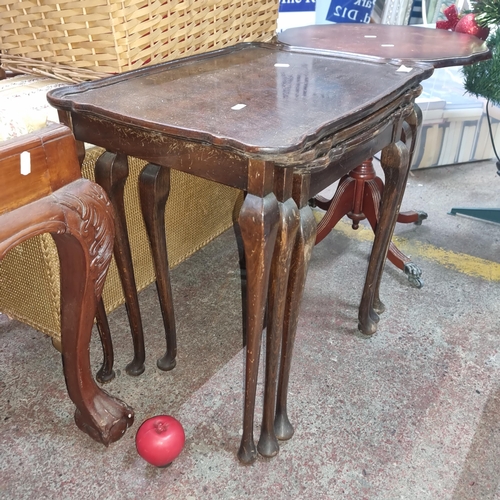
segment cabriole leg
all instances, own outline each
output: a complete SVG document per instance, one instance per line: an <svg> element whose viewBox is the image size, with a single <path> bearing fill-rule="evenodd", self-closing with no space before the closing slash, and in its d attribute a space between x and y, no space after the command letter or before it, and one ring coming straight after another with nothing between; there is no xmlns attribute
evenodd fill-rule
<svg viewBox="0 0 500 500"><path fill-rule="evenodd" d="M262 333L262 327L265 313L271 264L276 238L279 216L278 204L274 194L270 193L262 197L251 194L247 194L240 213L239 222L244 247L247 278L247 300L246 315L247 334L243 428L243 433L238 456L242 463L249 464L255 460L257 453L253 437L253 430L257 379Z"/></svg>
<svg viewBox="0 0 500 500"><path fill-rule="evenodd" d="M119 439L133 422L133 410L121 401L112 397L97 386L93 379L90 366L89 345L95 311L103 289L105 279L111 258L113 241L113 223L111 206L100 188L95 184L82 180L77 181L58 191L54 196L62 209L67 228L65 232L52 233L59 253L61 273L61 327L64 373L69 394L76 407L75 420L79 428L96 440L106 445Z"/></svg>
<svg viewBox="0 0 500 500"><path fill-rule="evenodd" d="M300 208L300 220L292 254L284 316L282 348L278 384L276 413L274 426L277 438L281 440L286 440L292 437L294 430L287 413L287 402L289 378L294 344L301 300L306 279L308 266L316 238L316 231L317 225L312 211L307 202L307 197L309 190L309 175L296 175L294 182L294 198Z"/></svg>
<svg viewBox="0 0 500 500"><path fill-rule="evenodd" d="M96 375L96 379L101 383L109 382L115 378L115 373L113 369L114 355L111 335L108 322L107 316L102 298L97 303L96 319L97 327L101 342L103 353L103 362L99 370Z"/></svg>
<svg viewBox="0 0 500 500"><path fill-rule="evenodd" d="M75 418L77 425L94 439L106 445L119 439L133 422L133 413L132 409L97 386L91 372L89 347L96 309L99 302L112 255L114 233L112 208L103 190L96 184L84 179L78 179L50 195L0 216L0 259L11 248L34 236L48 232L52 234L57 247L60 263L61 297L61 343L64 373L69 395L76 407Z"/></svg>
<svg viewBox="0 0 500 500"><path fill-rule="evenodd" d="M359 319L358 328L364 335L370 335L376 332L379 317L374 308L375 296L378 301L380 283L386 258L404 191L409 165L409 154L407 146L401 141L388 145L382 152L381 162L385 175L385 186L381 203L380 216L376 231L359 311Z"/></svg>
<svg viewBox="0 0 500 500"><path fill-rule="evenodd" d="M275 171L275 188L279 203L280 216L276 243L272 261L268 300L266 342L266 369L263 419L258 447L259 454L270 458L279 452L279 446L274 429L274 423L276 407L277 378L285 308L286 294L289 276L289 271L292 252L299 224L299 211L295 201L291 198L292 192L293 174L291 169L280 168Z"/></svg>
<svg viewBox="0 0 500 500"><path fill-rule="evenodd" d="M157 360L157 367L167 372L175 367L177 349L175 320L168 259L165 230L165 209L170 190L170 169L153 164L147 164L141 172L139 180L139 189L142 212L151 248L155 268L156 284L164 325L166 341L166 351L162 358Z"/></svg>
<svg viewBox="0 0 500 500"><path fill-rule="evenodd" d="M124 188L129 172L127 157L123 155L116 155L105 151L96 162L95 173L96 182L104 188L113 206L115 214L115 222L116 236L114 246L114 254L126 302L126 308L130 324L134 350L134 359L126 366L126 372L130 375L137 376L144 372L145 366L145 355L144 338L132 260L125 215L124 202Z"/></svg>

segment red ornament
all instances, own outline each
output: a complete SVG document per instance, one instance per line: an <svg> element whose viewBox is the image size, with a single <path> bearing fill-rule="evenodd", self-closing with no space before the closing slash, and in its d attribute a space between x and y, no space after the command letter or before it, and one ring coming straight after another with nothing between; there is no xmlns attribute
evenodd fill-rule
<svg viewBox="0 0 500 500"><path fill-rule="evenodd" d="M149 463L157 467L163 467L169 464L179 455L183 448L185 441L185 434L182 426L179 421L173 417L166 415L160 415L148 419L144 421L138 430L136 436L136 447L140 456Z"/></svg>
<svg viewBox="0 0 500 500"><path fill-rule="evenodd" d="M441 29L450 30L454 30L456 25L459 21L459 14L456 5L451 5L446 8L443 12L447 20L439 21L436 22L436 28Z"/></svg>
<svg viewBox="0 0 500 500"><path fill-rule="evenodd" d="M489 28L485 27L480 27L476 22L474 13L470 13L463 16L458 22L455 28L455 32L464 33L475 36L485 41L489 34Z"/></svg>

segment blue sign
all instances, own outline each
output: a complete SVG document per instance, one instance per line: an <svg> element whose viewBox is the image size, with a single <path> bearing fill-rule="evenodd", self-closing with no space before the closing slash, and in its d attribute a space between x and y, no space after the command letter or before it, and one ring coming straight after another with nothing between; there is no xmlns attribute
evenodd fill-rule
<svg viewBox="0 0 500 500"><path fill-rule="evenodd" d="M298 12L315 11L316 4L315 0L280 0L279 8L279 12Z"/></svg>
<svg viewBox="0 0 500 500"><path fill-rule="evenodd" d="M338 23L369 23L372 10L374 4L374 0L331 0L330 6L327 13L326 18L327 21Z"/></svg>

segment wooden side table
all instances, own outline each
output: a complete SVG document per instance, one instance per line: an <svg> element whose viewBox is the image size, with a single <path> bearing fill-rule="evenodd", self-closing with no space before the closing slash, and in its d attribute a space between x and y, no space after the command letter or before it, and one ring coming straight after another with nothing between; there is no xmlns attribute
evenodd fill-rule
<svg viewBox="0 0 500 500"><path fill-rule="evenodd" d="M419 62L431 64L434 68L470 64L491 57L490 51L482 40L470 35L420 27L382 25L378 24L328 24L287 29L278 35L278 41L291 47L313 50L318 53L335 55L346 54L352 57L364 57L388 60L398 60L407 65L412 65ZM340 181L334 196L330 201L317 200L316 205L327 211L318 225L316 243L321 242L345 214L351 219L353 229L358 229L360 221L367 219L374 230L378 222L380 201L384 183L376 174L371 158L364 161ZM391 242L388 254L389 260L399 268L403 270L412 284L418 287L422 287L421 270ZM406 212L398 214L398 222L420 224L428 215L424 212ZM410 143L410 164L417 135L413 134ZM420 124L421 115L417 115Z"/></svg>
<svg viewBox="0 0 500 500"><path fill-rule="evenodd" d="M430 66L415 66L410 74L398 71L399 65L345 59L293 51L266 44L241 44L233 47L51 92L48 99L72 125L76 138L108 149L98 167L107 170L106 178L112 179L117 165L121 170L128 154L149 161L140 178L143 211L155 261L160 302L167 317L173 312L164 229L162 216L169 191L169 171L173 168L244 190L247 194L239 216L239 221L245 252L247 276L245 396L242 439L238 456L243 463L250 463L258 456L253 437L256 386L264 315L267 306L267 349L264 415L258 450L263 456L274 456L278 451L277 433L280 439L288 439L293 431L286 415L286 393L299 307L309 259L315 238L316 224L307 201L311 191L311 180L317 174L332 182L348 172L363 158L383 148L385 152L382 163L391 181L386 186L374 250L370 263L360 319L361 328L370 334L375 328L374 296L400 200L401 186L409 168L407 147L399 139L403 123L412 116L414 100L419 91L419 82L433 73ZM274 426L280 344L283 336L284 341L280 372L278 415ZM369 87L362 81L367 72L375 75Z"/></svg>
<svg viewBox="0 0 500 500"><path fill-rule="evenodd" d="M121 401L101 390L95 383L90 370L89 346L94 317L111 259L114 233L112 208L101 186L81 178L74 137L67 127L57 124L27 135L0 143L0 167L3 183L0 199L0 258L17 245L34 236L50 231L55 241L60 259L61 289L61 327L63 367L69 395L76 407L75 420L79 428L106 445L120 438L133 420L133 411Z"/></svg>

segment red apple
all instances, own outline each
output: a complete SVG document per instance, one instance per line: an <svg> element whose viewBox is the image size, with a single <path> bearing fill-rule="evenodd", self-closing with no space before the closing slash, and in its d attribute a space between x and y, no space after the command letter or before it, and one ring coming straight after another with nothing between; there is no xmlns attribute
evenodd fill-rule
<svg viewBox="0 0 500 500"><path fill-rule="evenodd" d="M185 434L182 426L178 420L171 416L165 415L160 415L148 419L143 422L136 434L136 447L140 456L149 463L155 466L160 467L168 465L179 455L183 448L185 441Z"/></svg>

